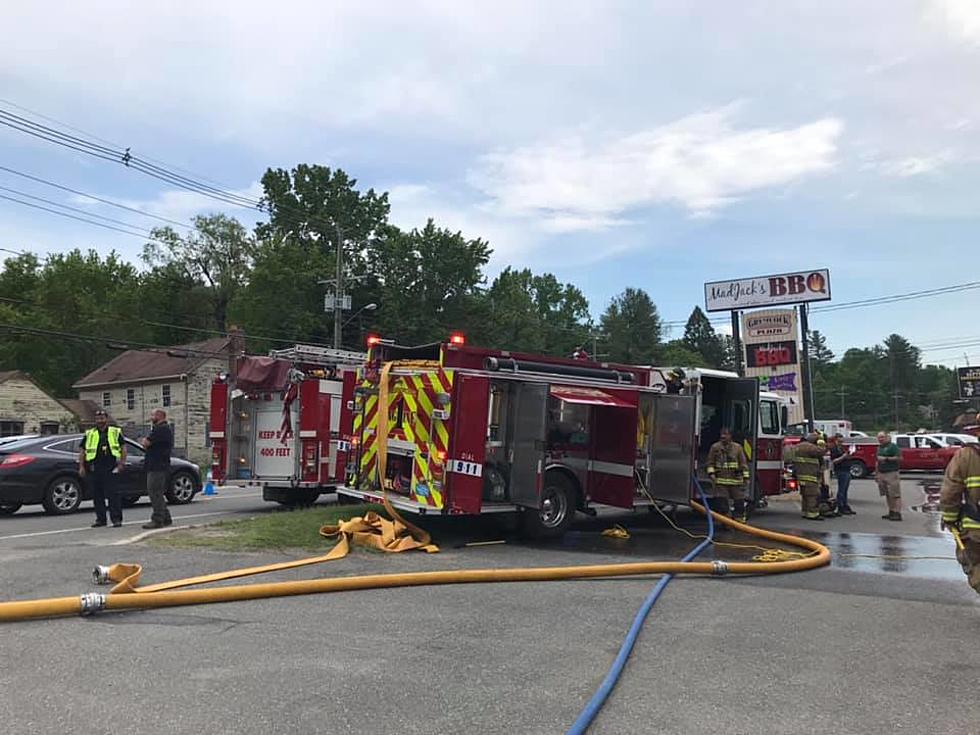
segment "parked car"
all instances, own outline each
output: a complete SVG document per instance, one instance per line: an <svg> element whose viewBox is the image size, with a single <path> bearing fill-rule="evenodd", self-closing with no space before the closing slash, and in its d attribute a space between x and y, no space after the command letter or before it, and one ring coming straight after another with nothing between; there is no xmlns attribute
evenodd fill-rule
<svg viewBox="0 0 980 735"><path fill-rule="evenodd" d="M976 443L980 442L979 438L970 434L952 433L931 433L926 435L935 439L948 446L961 446L968 443Z"/></svg>
<svg viewBox="0 0 980 735"><path fill-rule="evenodd" d="M76 511L83 500L91 499L90 486L79 477L77 464L78 448L83 434L23 438L0 444L0 515L12 515L24 505L41 504L48 514L66 514ZM146 491L143 448L133 440L126 439L128 457L125 470L119 474L118 482L124 505L133 505ZM202 486L200 471L196 465L183 459L173 458L171 464L171 480L166 499L173 504L185 504L191 502Z"/></svg>

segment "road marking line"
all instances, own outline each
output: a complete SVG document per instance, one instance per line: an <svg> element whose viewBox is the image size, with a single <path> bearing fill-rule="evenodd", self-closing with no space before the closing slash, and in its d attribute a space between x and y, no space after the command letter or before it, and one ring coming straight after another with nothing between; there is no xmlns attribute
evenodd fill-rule
<svg viewBox="0 0 980 735"><path fill-rule="evenodd" d="M81 527L34 532L19 534L0 536L0 540L5 540L43 536L85 531L94 531L97 529L86 526ZM230 511L216 511L206 513L183 515L174 517L175 521L193 518L198 518L219 515L227 515ZM138 520L136 521L124 522L123 526L142 524L148 521L144 520Z"/></svg>

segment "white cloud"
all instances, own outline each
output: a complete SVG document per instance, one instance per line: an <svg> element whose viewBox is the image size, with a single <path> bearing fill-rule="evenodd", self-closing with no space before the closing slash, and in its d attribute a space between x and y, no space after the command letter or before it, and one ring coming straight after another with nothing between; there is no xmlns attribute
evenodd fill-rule
<svg viewBox="0 0 980 735"><path fill-rule="evenodd" d="M507 214L540 216L552 230L599 229L621 223L627 210L669 202L681 205L693 215L707 215L756 190L788 184L809 175L825 172L833 167L843 123L837 118L826 118L794 128L781 129L763 128L735 129L731 106L715 111L688 116L669 124L626 135L606 135L594 142L581 135L570 135L555 141L487 154L469 174L470 183L490 197L495 206Z"/></svg>
<svg viewBox="0 0 980 735"><path fill-rule="evenodd" d="M958 40L980 45L980 4L974 0L930 0L929 14L934 21L939 23L949 35Z"/></svg>
<svg viewBox="0 0 980 735"><path fill-rule="evenodd" d="M944 166L951 158L949 153L944 152L929 156L914 156L883 162L879 167L882 172L889 175L905 178L934 173Z"/></svg>

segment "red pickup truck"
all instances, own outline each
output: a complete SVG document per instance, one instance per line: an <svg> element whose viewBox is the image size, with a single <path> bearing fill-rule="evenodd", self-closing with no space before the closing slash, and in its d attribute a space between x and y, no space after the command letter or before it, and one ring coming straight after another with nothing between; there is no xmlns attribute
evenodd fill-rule
<svg viewBox="0 0 980 735"><path fill-rule="evenodd" d="M901 450L901 471L942 471L959 448L944 446L931 437L913 434L897 434L891 437ZM843 440L851 455L851 475L855 478L862 478L871 474L876 467L878 443L876 439L855 437ZM793 436L784 438L784 447L799 443L800 437Z"/></svg>
<svg viewBox="0 0 980 735"><path fill-rule="evenodd" d="M901 470L906 471L920 470L925 471L944 471L951 458L960 448L945 446L928 436L903 434L892 436L892 440L898 445L901 451ZM878 445L876 440L845 439L844 443L848 446L852 457L851 471L852 477L859 478L870 475L876 466Z"/></svg>

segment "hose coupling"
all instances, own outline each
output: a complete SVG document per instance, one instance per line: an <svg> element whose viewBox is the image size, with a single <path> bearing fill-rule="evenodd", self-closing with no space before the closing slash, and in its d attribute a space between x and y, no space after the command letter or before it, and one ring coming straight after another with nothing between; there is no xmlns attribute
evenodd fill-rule
<svg viewBox="0 0 980 735"><path fill-rule="evenodd" d="M80 598L81 607L80 614L84 616L94 614L106 608L106 595L99 593L90 592L82 594Z"/></svg>
<svg viewBox="0 0 980 735"><path fill-rule="evenodd" d="M728 574L729 570L729 566L727 562L719 560L712 561L712 571L715 576L724 576Z"/></svg>
<svg viewBox="0 0 980 735"><path fill-rule="evenodd" d="M100 585L104 585L110 583L109 573L110 567L102 565L97 565L92 572L93 583Z"/></svg>

